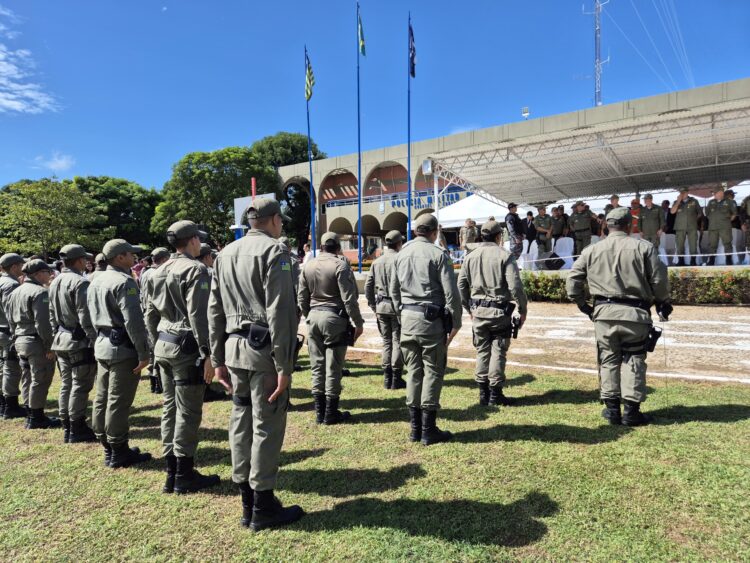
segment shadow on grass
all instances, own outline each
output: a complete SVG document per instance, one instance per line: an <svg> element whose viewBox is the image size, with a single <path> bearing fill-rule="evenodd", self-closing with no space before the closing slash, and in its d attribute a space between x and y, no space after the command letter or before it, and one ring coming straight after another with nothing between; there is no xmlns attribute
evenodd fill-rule
<svg viewBox="0 0 750 563"><path fill-rule="evenodd" d="M553 404L581 404L598 402L599 398L599 390L582 390L578 389L562 390L551 390L539 395L523 396L515 398L516 406L535 406Z"/></svg>
<svg viewBox="0 0 750 563"><path fill-rule="evenodd" d="M656 417L655 424L686 423L698 421L707 422L730 423L750 419L750 406L746 405L728 404L722 404L720 405L709 405L689 406L677 405L653 411L643 411Z"/></svg>
<svg viewBox="0 0 750 563"><path fill-rule="evenodd" d="M492 545L518 547L535 543L545 536L549 528L537 518L552 516L558 512L558 505L546 493L532 492L511 504L489 503L475 501L457 500L447 502L404 499L389 501L367 498L344 502L330 510L312 513L300 521L299 528L306 531L328 531L345 530L360 527L382 528L386 527L415 536L432 537L453 542L464 542L477 545Z"/></svg>
<svg viewBox="0 0 750 563"><path fill-rule="evenodd" d="M129 434L132 439L151 439L160 441L161 437L160 418L153 426L143 427L131 427ZM201 427L198 434L200 441L228 442L228 429L224 428L205 428Z"/></svg>
<svg viewBox="0 0 750 563"><path fill-rule="evenodd" d="M295 469L285 470L280 473L279 488L288 491L305 494L311 493L335 497L345 497L383 492L398 489L405 485L409 480L423 478L428 474L419 464L406 464L386 471L374 469Z"/></svg>
<svg viewBox="0 0 750 563"><path fill-rule="evenodd" d="M462 387L476 389L477 385L472 375L470 377L459 379L446 379L443 385L446 387ZM524 374L507 379L504 385L505 388L525 385L536 380L536 377L530 374Z"/></svg>
<svg viewBox="0 0 750 563"><path fill-rule="evenodd" d="M579 444L597 444L615 441L631 431L629 427L619 426L604 426L596 428L588 428L557 424L550 424L541 426L502 424L487 428L454 433L454 441L462 443L484 443L500 441L512 442L517 441L534 441L552 443L558 443L565 442Z"/></svg>

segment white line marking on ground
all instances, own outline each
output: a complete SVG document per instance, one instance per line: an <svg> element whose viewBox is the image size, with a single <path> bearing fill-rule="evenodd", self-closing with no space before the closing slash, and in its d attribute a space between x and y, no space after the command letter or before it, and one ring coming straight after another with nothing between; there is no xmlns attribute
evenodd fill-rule
<svg viewBox="0 0 750 563"><path fill-rule="evenodd" d="M654 372L648 371L647 376L660 378L692 380L696 381L729 382L746 384L750 384L750 378L713 376L707 375L679 374L660 372ZM537 364L530 364L512 361L507 361L507 364L518 367L533 368L555 371L559 371L575 373L598 374L598 371L593 369L563 366L552 366ZM379 355L383 351L366 348L350 347L352 351ZM472 358L464 358L452 356L448 356L448 360L474 364L476 360Z"/></svg>

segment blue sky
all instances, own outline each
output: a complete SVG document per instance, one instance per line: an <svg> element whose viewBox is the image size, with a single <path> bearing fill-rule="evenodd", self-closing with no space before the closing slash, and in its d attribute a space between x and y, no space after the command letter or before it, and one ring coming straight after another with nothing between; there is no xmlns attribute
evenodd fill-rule
<svg viewBox="0 0 750 563"><path fill-rule="evenodd" d="M0 185L22 178L104 174L132 179L148 187L160 188L170 175L172 165L188 152L248 143L281 130L305 132L303 45L308 45L317 82L311 104L313 137L330 156L356 152L356 103L355 92L356 21L354 0L293 1L205 0L0 0ZM582 15L581 0L409 0L361 0L368 56L362 61L362 150L403 143L406 139L406 26L408 9L412 12L418 61L412 96L412 139L416 140L519 120L521 106L529 106L533 118L593 106L593 17ZM750 76L750 3L746 0L611 0L602 19L603 55L612 57L603 74L603 103ZM676 12L682 40L664 30ZM677 57L674 48L683 44L687 57Z"/></svg>

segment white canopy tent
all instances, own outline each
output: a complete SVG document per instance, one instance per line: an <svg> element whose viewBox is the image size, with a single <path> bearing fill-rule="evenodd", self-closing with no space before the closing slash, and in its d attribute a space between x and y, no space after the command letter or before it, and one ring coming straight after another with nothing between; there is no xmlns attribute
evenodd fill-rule
<svg viewBox="0 0 750 563"><path fill-rule="evenodd" d="M444 229L457 228L463 226L467 218L474 219L479 226L486 221L492 216L498 221L503 221L508 212L508 207L490 201L478 195L474 194L467 197L447 207L438 210L438 220ZM519 207L517 212L521 217L525 216L527 209Z"/></svg>

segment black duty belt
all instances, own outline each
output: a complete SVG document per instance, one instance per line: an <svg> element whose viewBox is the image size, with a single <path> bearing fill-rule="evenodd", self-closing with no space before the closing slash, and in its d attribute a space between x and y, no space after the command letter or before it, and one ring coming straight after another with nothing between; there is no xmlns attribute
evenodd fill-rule
<svg viewBox="0 0 750 563"><path fill-rule="evenodd" d="M183 336L177 336L164 332L158 332L158 340L159 340L174 344L180 344L183 340Z"/></svg>
<svg viewBox="0 0 750 563"><path fill-rule="evenodd" d="M319 310L331 312L337 315L342 318L346 319L350 318L346 311L342 308L330 305L318 305L310 308L313 310Z"/></svg>
<svg viewBox="0 0 750 563"><path fill-rule="evenodd" d="M649 311L651 306L650 303L641 300L622 298L594 296L594 306L606 304L615 304L624 305L636 308L640 308Z"/></svg>
<svg viewBox="0 0 750 563"><path fill-rule="evenodd" d="M471 307L481 307L492 308L501 310L506 311L511 304L508 302L499 302L491 300L487 300L471 299Z"/></svg>
<svg viewBox="0 0 750 563"><path fill-rule="evenodd" d="M576 233L591 232L591 228L586 228L582 229L574 230L575 234Z"/></svg>

